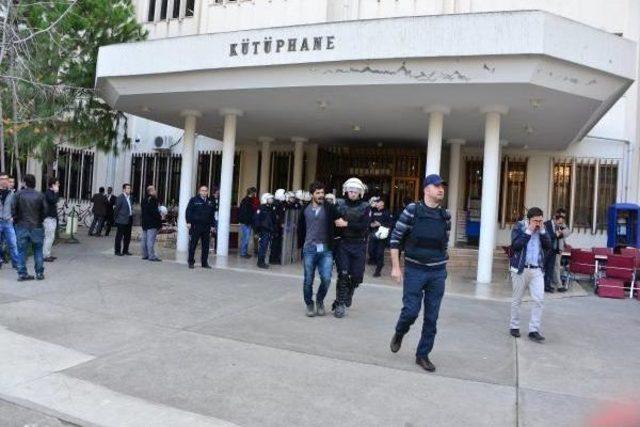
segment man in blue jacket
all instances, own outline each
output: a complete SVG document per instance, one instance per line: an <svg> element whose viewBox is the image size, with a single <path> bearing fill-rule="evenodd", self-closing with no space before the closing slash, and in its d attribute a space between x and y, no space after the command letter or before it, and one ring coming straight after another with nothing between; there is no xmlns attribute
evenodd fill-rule
<svg viewBox="0 0 640 427"><path fill-rule="evenodd" d="M510 333L515 338L520 337L519 325L520 321L520 306L525 292L528 287L534 304L532 309L528 335L531 340L541 344L545 339L540 333L544 294L544 262L546 253L551 249L551 240L543 224L543 213L540 208L534 207L528 210L526 219L517 223L511 233L511 246L513 253L510 259L510 269L513 286L513 294L511 308Z"/></svg>
<svg viewBox="0 0 640 427"><path fill-rule="evenodd" d="M211 233L215 230L215 207L214 203L209 197L208 186L200 186L197 196L191 198L186 209L186 221L189 227L190 238L189 242L188 259L189 268L193 269L195 262L195 252L198 242L201 241L201 262L202 268L209 269L211 268L208 263L208 259Z"/></svg>

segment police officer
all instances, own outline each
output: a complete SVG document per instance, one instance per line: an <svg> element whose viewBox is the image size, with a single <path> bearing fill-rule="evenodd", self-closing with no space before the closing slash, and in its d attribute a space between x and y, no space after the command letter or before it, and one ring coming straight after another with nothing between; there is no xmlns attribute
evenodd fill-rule
<svg viewBox="0 0 640 427"><path fill-rule="evenodd" d="M370 239L369 243L372 249L372 253L375 267L374 277L380 277L382 269L384 265L384 253L388 239L388 232L392 226L392 219L390 214L385 208L385 203L383 199L378 199L371 209L370 214L371 223L370 224Z"/></svg>
<svg viewBox="0 0 640 427"><path fill-rule="evenodd" d="M280 264L281 262L282 249L284 225L287 207L286 198L286 193L284 189L277 189L274 194L273 209L275 217L275 229L272 235L271 242L271 249L269 257L269 264Z"/></svg>
<svg viewBox="0 0 640 427"><path fill-rule="evenodd" d="M256 217L256 231L259 236L257 267L266 269L270 267L265 261L267 252L271 243L271 239L276 230L276 219L274 207L274 196L269 193L264 193L261 197L261 204Z"/></svg>
<svg viewBox="0 0 640 427"><path fill-rule="evenodd" d="M403 279L403 305L390 346L392 353L399 351L403 337L419 315L422 301L424 300L424 317L421 337L416 352L416 364L430 372L435 371L435 367L429 359L429 355L433 347L436 333L436 325L447 276L446 265L448 258L447 248L450 226L450 214L440 206L445 194L444 183L439 175L433 174L427 176L424 181L424 199L417 203L410 203L401 214L392 233L390 241L392 268L391 276L399 282ZM399 249L403 244L405 251L405 262L404 277L400 266Z"/></svg>
<svg viewBox="0 0 640 427"><path fill-rule="evenodd" d="M346 197L337 201L336 206L340 217L335 222L338 237L336 245L335 259L338 275L336 286L336 299L333 304L334 316L338 318L344 317L346 313L346 308L351 306L353 294L355 290L363 280L366 260L366 239L369 228L369 204L361 199L367 189L359 178L350 178L343 184L343 192Z"/></svg>
<svg viewBox="0 0 640 427"><path fill-rule="evenodd" d="M208 263L208 259L211 233L215 231L215 207L214 203L209 197L208 187L203 185L198 189L198 195L190 199L186 211L186 221L189 227L189 231L190 237L189 241L188 262L189 268L193 269L195 262L195 252L198 241L201 241L201 262L202 268L211 269Z"/></svg>

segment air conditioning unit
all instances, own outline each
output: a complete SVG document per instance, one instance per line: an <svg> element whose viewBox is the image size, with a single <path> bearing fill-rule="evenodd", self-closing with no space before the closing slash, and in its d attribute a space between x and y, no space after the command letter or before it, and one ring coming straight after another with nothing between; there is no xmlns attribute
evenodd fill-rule
<svg viewBox="0 0 640 427"><path fill-rule="evenodd" d="M173 144L173 137L171 136L156 136L154 140L154 149L157 150L169 150Z"/></svg>

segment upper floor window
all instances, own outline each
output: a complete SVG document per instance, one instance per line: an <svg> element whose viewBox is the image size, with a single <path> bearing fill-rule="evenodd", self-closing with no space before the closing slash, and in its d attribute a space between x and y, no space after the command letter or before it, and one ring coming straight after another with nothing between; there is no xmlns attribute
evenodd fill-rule
<svg viewBox="0 0 640 427"><path fill-rule="evenodd" d="M156 12L158 7L160 8L159 13L159 20L162 21L171 18L177 19L181 17L181 13L184 13L184 17L193 17L195 12L195 0L174 0L171 4L169 0L149 0L148 13L147 18L149 22L156 22Z"/></svg>
<svg viewBox="0 0 640 427"><path fill-rule="evenodd" d="M155 19L155 0L151 0L149 1L148 16L148 20L149 22L153 22Z"/></svg>
<svg viewBox="0 0 640 427"><path fill-rule="evenodd" d="M186 6L186 11L185 16L190 17L194 16L195 6L195 0L185 0L187 1Z"/></svg>

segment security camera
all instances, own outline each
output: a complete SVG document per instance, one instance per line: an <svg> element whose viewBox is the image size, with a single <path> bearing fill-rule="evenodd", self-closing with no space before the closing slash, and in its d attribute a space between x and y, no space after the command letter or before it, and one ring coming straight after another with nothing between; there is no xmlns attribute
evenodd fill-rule
<svg viewBox="0 0 640 427"><path fill-rule="evenodd" d="M136 135L134 139L134 143L137 144L139 144L141 141L141 139L139 135Z"/></svg>

